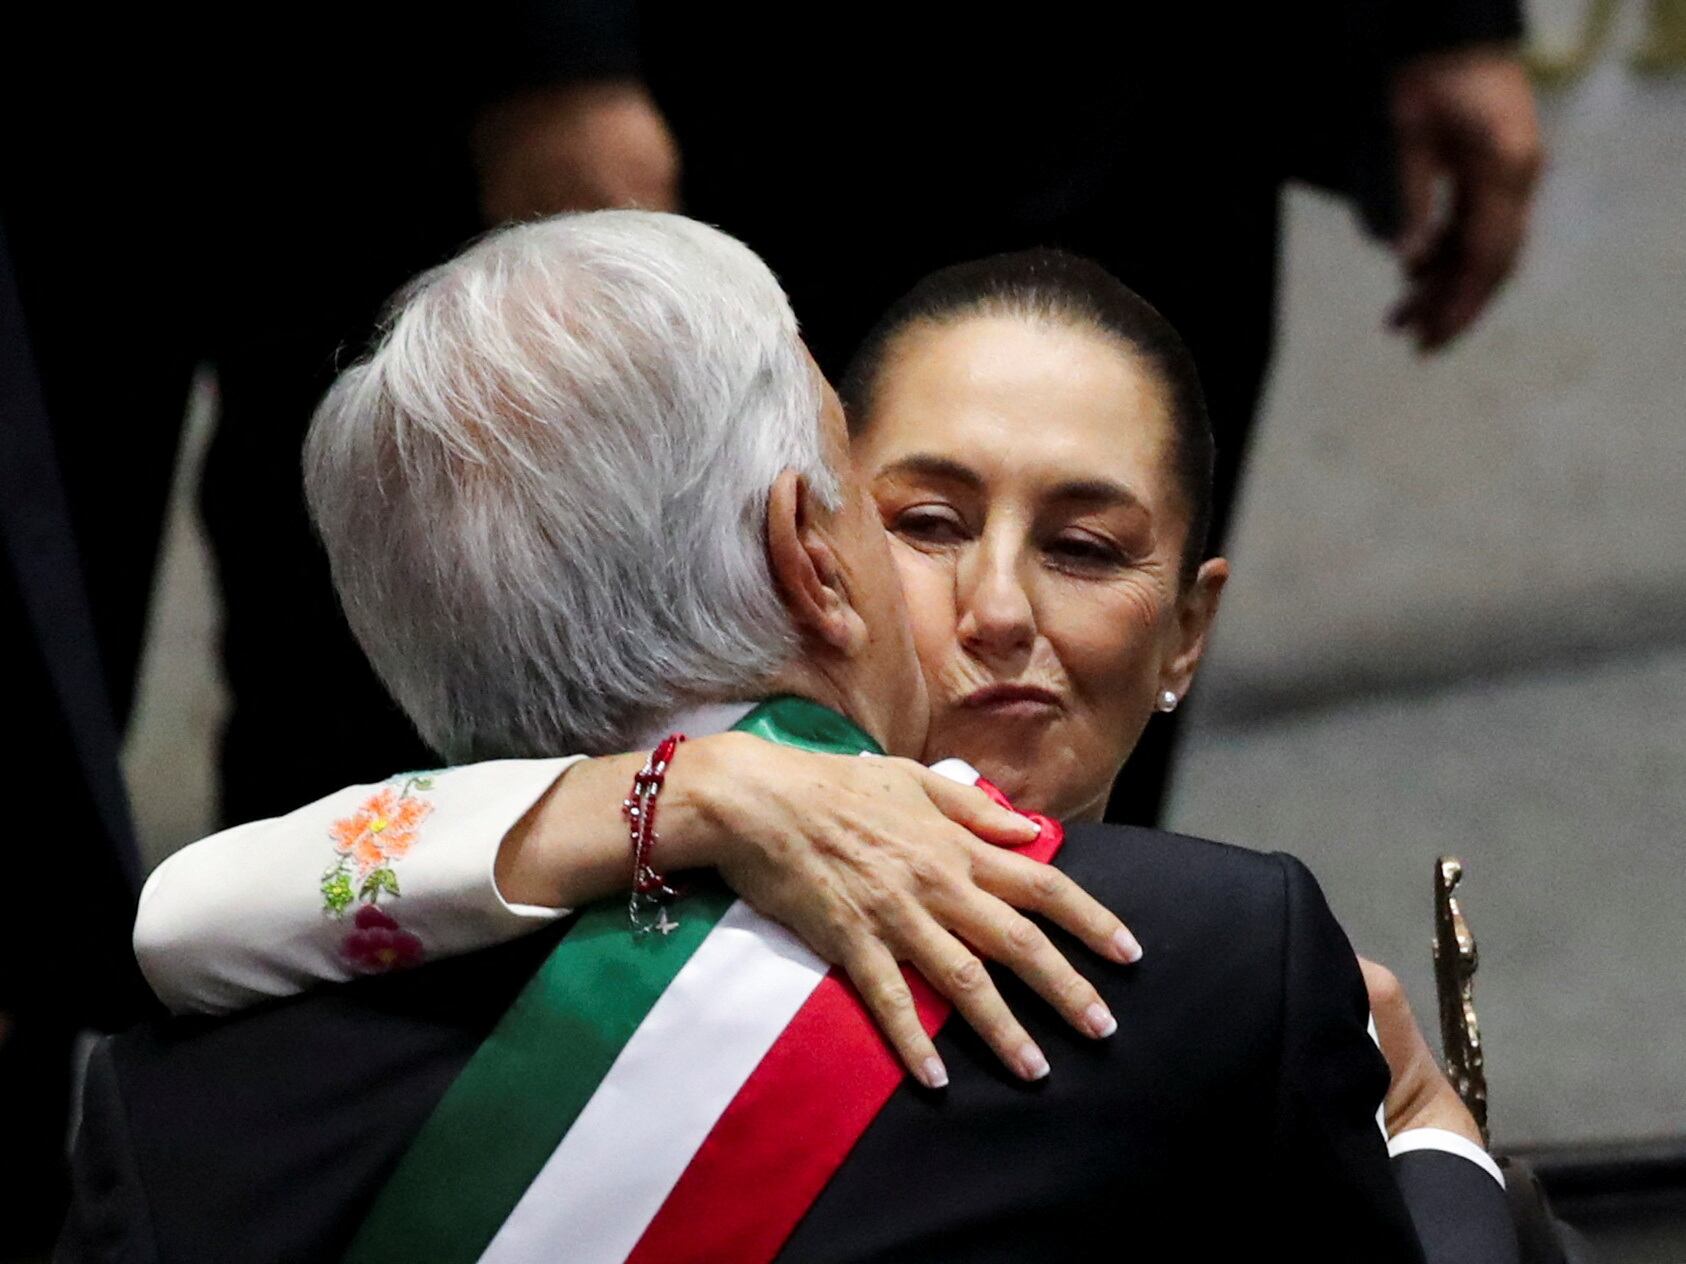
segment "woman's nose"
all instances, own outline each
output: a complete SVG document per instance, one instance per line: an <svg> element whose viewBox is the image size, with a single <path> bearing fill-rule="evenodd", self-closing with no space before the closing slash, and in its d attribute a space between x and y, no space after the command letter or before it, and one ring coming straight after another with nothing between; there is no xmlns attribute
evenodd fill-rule
<svg viewBox="0 0 1686 1264"><path fill-rule="evenodd" d="M1010 557L987 549L977 549L957 571L959 620L957 634L961 643L975 653L986 656L1000 656L1022 651L1034 642L1036 627L1032 603Z"/></svg>

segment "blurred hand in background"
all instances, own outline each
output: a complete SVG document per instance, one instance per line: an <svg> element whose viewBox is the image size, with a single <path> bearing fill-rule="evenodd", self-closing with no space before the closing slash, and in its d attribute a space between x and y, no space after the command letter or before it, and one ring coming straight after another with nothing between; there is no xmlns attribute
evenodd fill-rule
<svg viewBox="0 0 1686 1264"><path fill-rule="evenodd" d="M1533 93L1520 57L1508 48L1488 46L1426 55L1405 63L1395 74L1391 91L1391 114L1397 145L1404 223L1397 246L1407 290L1389 317L1390 327L1407 332L1424 353L1439 350L1474 325L1517 263L1544 157Z"/></svg>
<svg viewBox="0 0 1686 1264"><path fill-rule="evenodd" d="M488 226L563 212L625 207L670 211L679 210L679 153L669 128L644 86L633 79L566 84L528 91L490 106L476 120L473 136L474 159L479 178L481 211Z"/></svg>

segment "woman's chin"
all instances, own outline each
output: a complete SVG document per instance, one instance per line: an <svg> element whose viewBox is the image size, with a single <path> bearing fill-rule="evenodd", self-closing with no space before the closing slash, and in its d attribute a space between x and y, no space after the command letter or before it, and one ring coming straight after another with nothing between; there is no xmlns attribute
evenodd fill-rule
<svg viewBox="0 0 1686 1264"><path fill-rule="evenodd" d="M983 757L972 759L963 754L959 757L972 764L982 776L1003 792L1014 807L1021 811L1042 811L1036 800L1040 797L1033 776L1027 776L1023 770L1009 765L1000 760Z"/></svg>
<svg viewBox="0 0 1686 1264"><path fill-rule="evenodd" d="M1007 723L979 724L975 716L962 711L950 724L941 717L933 724L926 750L927 763L950 757L965 761L1001 790L1020 811L1037 812L1061 819L1071 817L1076 809L1087 806L1110 776L1086 775L1079 749L1078 734L1042 725L1024 726Z"/></svg>
<svg viewBox="0 0 1686 1264"><path fill-rule="evenodd" d="M1026 766L1022 752L1012 757L996 749L980 749L974 744L940 751L933 758L953 757L963 760L1004 793L1016 809L1026 812L1037 812L1062 820L1100 820L1105 804L1108 782L1091 778L1062 781L1057 774L1061 770L1048 767Z"/></svg>
<svg viewBox="0 0 1686 1264"><path fill-rule="evenodd" d="M991 753L961 750L945 752L945 756L961 759L977 770L979 774L1002 792L1017 810L1024 812L1047 812L1047 806L1059 797L1040 784L1034 773Z"/></svg>

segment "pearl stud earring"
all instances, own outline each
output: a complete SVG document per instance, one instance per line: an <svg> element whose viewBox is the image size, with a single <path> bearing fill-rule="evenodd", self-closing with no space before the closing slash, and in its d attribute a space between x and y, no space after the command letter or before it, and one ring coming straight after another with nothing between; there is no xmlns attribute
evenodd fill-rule
<svg viewBox="0 0 1686 1264"><path fill-rule="evenodd" d="M1173 690L1167 689L1160 692L1158 701L1157 710L1163 713L1169 713L1175 711L1180 701L1179 695Z"/></svg>

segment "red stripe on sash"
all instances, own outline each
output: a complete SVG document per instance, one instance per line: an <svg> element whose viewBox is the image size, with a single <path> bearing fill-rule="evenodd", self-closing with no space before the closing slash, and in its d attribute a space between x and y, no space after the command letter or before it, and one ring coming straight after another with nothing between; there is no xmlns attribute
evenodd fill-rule
<svg viewBox="0 0 1686 1264"><path fill-rule="evenodd" d="M773 1259L864 1132L902 1082L905 1072L848 980L835 969L824 978L727 1107L628 1258L628 1264L677 1264L681 1261L732 1261L736 1264L762 1264ZM934 1036L951 1013L951 1006L916 971L905 971L924 1030ZM1042 862L1050 860L1064 840L1059 824L1044 819L1043 834L1021 852Z"/></svg>
<svg viewBox="0 0 1686 1264"><path fill-rule="evenodd" d="M629 1264L674 1264L678 1261L730 1261L755 1264L772 1259L903 1078L903 1070L847 981L833 972L823 980L732 1101L629 1256ZM911 970L908 975L923 1026L933 1035L948 1016L950 1005Z"/></svg>

